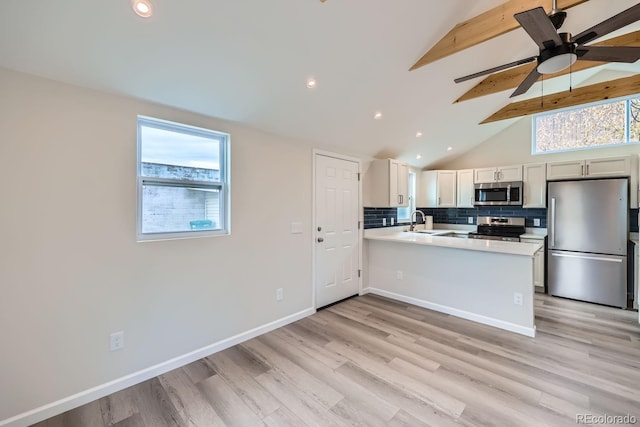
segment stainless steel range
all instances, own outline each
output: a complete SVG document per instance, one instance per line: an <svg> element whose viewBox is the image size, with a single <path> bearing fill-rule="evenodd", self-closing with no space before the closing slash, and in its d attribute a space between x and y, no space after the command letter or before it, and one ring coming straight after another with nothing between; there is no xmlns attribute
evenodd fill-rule
<svg viewBox="0 0 640 427"><path fill-rule="evenodd" d="M525 234L526 231L524 218L515 218L493 217L488 216L480 217L477 217L477 232L470 232L468 236L470 238L479 239L496 240L520 242L520 235Z"/></svg>

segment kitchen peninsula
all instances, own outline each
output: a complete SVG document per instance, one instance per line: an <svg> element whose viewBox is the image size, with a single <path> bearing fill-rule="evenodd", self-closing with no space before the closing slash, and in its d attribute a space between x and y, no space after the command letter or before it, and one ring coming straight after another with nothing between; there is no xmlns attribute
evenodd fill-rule
<svg viewBox="0 0 640 427"><path fill-rule="evenodd" d="M431 234L414 232L372 229L365 231L365 256L368 260L363 293L372 293L528 336L535 336L534 314L533 310L534 292L533 278L535 253L543 249L543 244L489 240L479 240L454 237L453 231L438 230Z"/></svg>

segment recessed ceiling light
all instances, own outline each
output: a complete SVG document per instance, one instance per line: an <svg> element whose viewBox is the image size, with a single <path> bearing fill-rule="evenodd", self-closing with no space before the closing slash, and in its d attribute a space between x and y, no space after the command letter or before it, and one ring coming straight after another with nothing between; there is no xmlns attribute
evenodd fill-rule
<svg viewBox="0 0 640 427"><path fill-rule="evenodd" d="M316 88L317 84L317 82L315 78L311 77L309 78L308 78L306 82L306 86L308 89L312 89Z"/></svg>
<svg viewBox="0 0 640 427"><path fill-rule="evenodd" d="M453 149L453 147L449 146L447 149L447 151L452 151Z"/></svg>
<svg viewBox="0 0 640 427"><path fill-rule="evenodd" d="M135 13L140 16L146 18L150 17L152 14L152 6L150 0L132 0L132 6Z"/></svg>
<svg viewBox="0 0 640 427"><path fill-rule="evenodd" d="M376 112L374 115L374 119L378 120L381 119L382 115L382 113L380 112Z"/></svg>
<svg viewBox="0 0 640 427"><path fill-rule="evenodd" d="M421 154L417 154L416 157L417 161L418 160L422 158Z"/></svg>
<svg viewBox="0 0 640 427"><path fill-rule="evenodd" d="M423 135L422 132L417 132L416 134L416 138L419 138Z"/></svg>

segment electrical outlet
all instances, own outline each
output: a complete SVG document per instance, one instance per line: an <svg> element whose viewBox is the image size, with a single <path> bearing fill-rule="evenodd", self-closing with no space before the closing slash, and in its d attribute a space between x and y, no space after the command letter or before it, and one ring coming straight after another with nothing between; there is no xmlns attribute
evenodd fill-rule
<svg viewBox="0 0 640 427"><path fill-rule="evenodd" d="M516 305L522 306L523 304L523 294L521 293L514 293L513 298L515 306Z"/></svg>
<svg viewBox="0 0 640 427"><path fill-rule="evenodd" d="M471 215L469 218L468 216L468 224L472 224L474 223L473 218Z"/></svg>
<svg viewBox="0 0 640 427"><path fill-rule="evenodd" d="M392 217L391 216L390 221L391 226L393 226L395 221L396 220Z"/></svg>
<svg viewBox="0 0 640 427"><path fill-rule="evenodd" d="M397 270L396 275L397 280L403 280L403 271L401 270Z"/></svg>
<svg viewBox="0 0 640 427"><path fill-rule="evenodd" d="M539 227L540 225L540 218L534 218L533 220L533 224L535 227Z"/></svg>
<svg viewBox="0 0 640 427"><path fill-rule="evenodd" d="M382 225L385 226L387 225L387 221L386 218L382 218Z"/></svg>
<svg viewBox="0 0 640 427"><path fill-rule="evenodd" d="M276 291L276 300L279 301L283 300L284 297L283 292L283 288L278 288Z"/></svg>
<svg viewBox="0 0 640 427"><path fill-rule="evenodd" d="M120 332L115 332L110 334L110 351L115 351L120 350L124 348L124 332L122 331L118 331Z"/></svg>

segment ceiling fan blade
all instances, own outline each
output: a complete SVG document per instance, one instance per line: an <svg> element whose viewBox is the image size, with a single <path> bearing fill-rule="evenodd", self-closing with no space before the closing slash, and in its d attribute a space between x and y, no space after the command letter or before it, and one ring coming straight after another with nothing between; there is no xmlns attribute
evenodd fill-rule
<svg viewBox="0 0 640 427"><path fill-rule="evenodd" d="M579 59L583 60L594 61L618 62L629 63L636 62L640 57L640 47L626 46L584 46L576 49L576 53Z"/></svg>
<svg viewBox="0 0 640 427"><path fill-rule="evenodd" d="M519 95L523 94L528 91L535 82L540 78L541 74L537 70L535 67L510 96L510 98Z"/></svg>
<svg viewBox="0 0 640 427"><path fill-rule="evenodd" d="M528 63L533 61L537 59L537 56L531 56L533 57L526 58L506 64L488 69L483 71L462 77L454 79L454 83L459 83L478 77L484 76L490 74L520 65Z"/></svg>
<svg viewBox="0 0 640 427"><path fill-rule="evenodd" d="M557 46L562 44L562 40L558 34L556 29L548 16L542 7L533 9L515 14L514 17L538 46L541 50L552 47Z"/></svg>
<svg viewBox="0 0 640 427"><path fill-rule="evenodd" d="M572 37L571 41L579 45L582 45L612 32L625 26L640 20L640 3L626 10Z"/></svg>

